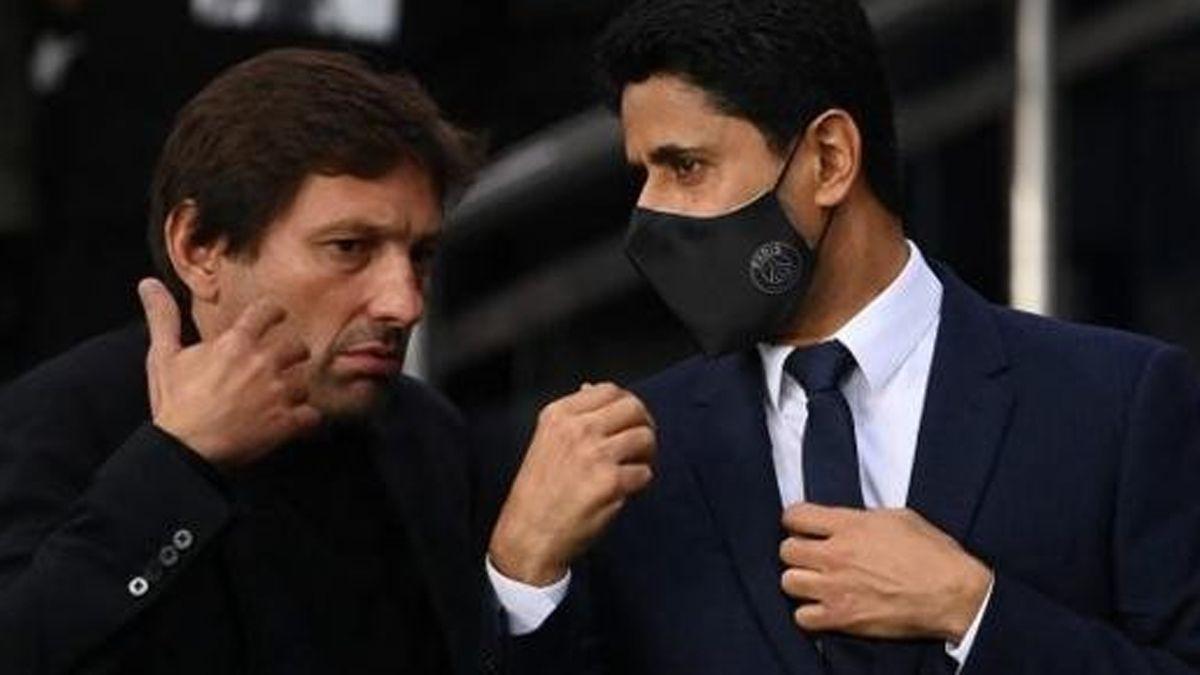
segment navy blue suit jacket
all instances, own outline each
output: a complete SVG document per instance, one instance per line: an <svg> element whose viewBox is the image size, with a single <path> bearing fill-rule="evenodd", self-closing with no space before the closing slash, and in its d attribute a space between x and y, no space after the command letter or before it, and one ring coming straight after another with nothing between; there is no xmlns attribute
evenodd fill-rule
<svg viewBox="0 0 1200 675"><path fill-rule="evenodd" d="M995 569L993 596L962 675L1200 673L1200 392L1185 353L1147 338L1047 320L990 305L947 271L939 271L945 285L942 313L907 504ZM713 360L688 360L636 387L657 420L660 444L655 483L629 503L577 571L567 600L537 633L510 641L509 661L515 672L685 673L691 675L738 673L812 675L822 672L814 644L791 620L792 605L780 591L781 509L764 418L761 362L754 350ZM889 643L877 675L954 673L941 641Z"/></svg>

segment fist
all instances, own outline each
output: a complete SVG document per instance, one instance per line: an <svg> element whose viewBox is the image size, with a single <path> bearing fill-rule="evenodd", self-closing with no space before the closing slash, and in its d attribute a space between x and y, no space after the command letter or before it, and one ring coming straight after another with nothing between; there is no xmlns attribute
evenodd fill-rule
<svg viewBox="0 0 1200 675"><path fill-rule="evenodd" d="M586 385L578 392L546 406L539 416L537 428L492 536L489 552L493 565L507 577L532 585L545 587L563 577L572 562L605 529L630 496L644 489L652 479L652 462L656 444L654 426L649 413L637 397L611 384Z"/></svg>
<svg viewBox="0 0 1200 675"><path fill-rule="evenodd" d="M285 336L277 327L287 318L285 310L264 300L247 307L230 329L214 339L185 348L180 343L180 310L166 288L156 279L144 279L138 286L151 340L146 362L152 418L155 425L175 437L216 466L237 466L255 461L282 443L319 423L320 413L308 403L303 364L309 359L308 349L297 339Z"/></svg>

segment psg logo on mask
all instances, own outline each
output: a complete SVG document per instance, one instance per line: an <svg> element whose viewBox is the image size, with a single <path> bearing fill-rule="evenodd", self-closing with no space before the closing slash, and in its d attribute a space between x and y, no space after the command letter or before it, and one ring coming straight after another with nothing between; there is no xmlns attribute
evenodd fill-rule
<svg viewBox="0 0 1200 675"><path fill-rule="evenodd" d="M802 276L804 262L800 253L794 246L782 241L772 241L760 246L751 257L749 265L749 275L754 286L764 294L773 295L783 294L793 289Z"/></svg>

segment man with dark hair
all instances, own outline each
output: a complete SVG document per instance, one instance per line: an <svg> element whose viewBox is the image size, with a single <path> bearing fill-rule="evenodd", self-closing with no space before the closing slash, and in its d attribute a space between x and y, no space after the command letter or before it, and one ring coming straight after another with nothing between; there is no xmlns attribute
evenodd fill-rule
<svg viewBox="0 0 1200 675"><path fill-rule="evenodd" d="M653 415L659 440L653 482L614 481L614 468L650 470L645 458L580 456L577 446L534 446L526 457L489 543L489 574L505 608L514 672L885 674L1192 673L1200 666L1200 391L1185 353L1147 338L1053 321L989 305L943 266L928 262L904 233L891 105L870 25L853 0L649 0L635 3L600 40L600 60L617 96L628 159L647 172L626 244L630 259L707 353L673 367L634 388Z"/></svg>
<svg viewBox="0 0 1200 675"><path fill-rule="evenodd" d="M399 374L409 333L423 313L423 288L440 229L446 196L460 188L471 165L470 146L411 77L374 71L353 56L284 49L259 56L222 73L180 112L154 175L149 225L151 245L163 278L140 283L147 323L96 338L36 369L9 387L0 400L0 672L10 675L65 673L473 673L497 668L495 608L483 592L483 544L490 527L485 475L453 409L424 386ZM646 411L608 406L633 396L609 386L571 398L596 418L637 425Z"/></svg>

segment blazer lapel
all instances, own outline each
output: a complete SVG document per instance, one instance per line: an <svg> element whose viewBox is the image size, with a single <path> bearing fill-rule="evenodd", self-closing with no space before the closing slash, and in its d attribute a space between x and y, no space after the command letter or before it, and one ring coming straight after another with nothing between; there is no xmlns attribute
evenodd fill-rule
<svg viewBox="0 0 1200 675"><path fill-rule="evenodd" d="M404 527L417 567L421 572L435 616L445 638L446 653L457 673L475 672L474 660L478 652L476 629L480 615L480 595L473 590L482 588L483 556L476 553L469 531L469 500L465 476L455 475L451 456L460 449L449 447L455 439L445 438L423 426L419 417L400 404L375 420L376 437L372 449L374 462L399 521Z"/></svg>
<svg viewBox="0 0 1200 675"><path fill-rule="evenodd" d="M906 505L961 543L966 540L980 499L986 487L1010 416L1013 394L1006 374L1007 364L999 334L991 316L991 306L943 266L933 266L944 286L942 310ZM873 674L892 675L899 673L947 673L955 671L941 641L884 643Z"/></svg>
<svg viewBox="0 0 1200 675"><path fill-rule="evenodd" d="M748 351L711 362L694 400L696 440L686 451L715 521L724 537L748 600L779 658L791 673L821 673L818 655L810 639L792 622L792 605L779 588L782 568L777 552L784 535L781 522L782 512L763 410L762 366L755 352Z"/></svg>
<svg viewBox="0 0 1200 675"><path fill-rule="evenodd" d="M966 540L979 501L990 477L996 455L1008 424L1013 401L1013 391L1007 374L1008 364L989 304L940 265L937 269L945 288L941 320L932 366L907 504L932 523L961 542Z"/></svg>

